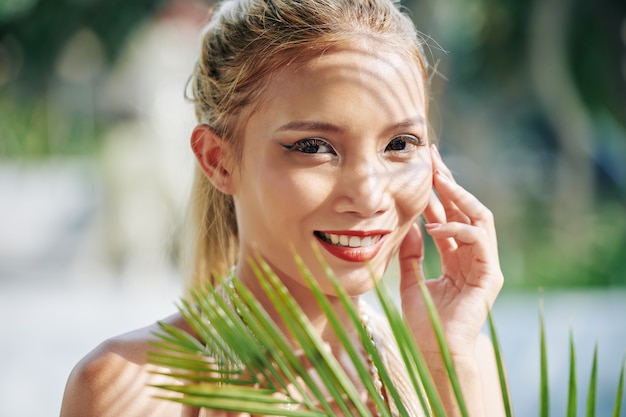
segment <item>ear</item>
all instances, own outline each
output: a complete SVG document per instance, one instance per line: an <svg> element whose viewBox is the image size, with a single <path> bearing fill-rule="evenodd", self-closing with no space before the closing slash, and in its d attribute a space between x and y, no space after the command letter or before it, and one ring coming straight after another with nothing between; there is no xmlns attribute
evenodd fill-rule
<svg viewBox="0 0 626 417"><path fill-rule="evenodd" d="M208 178L217 189L226 194L232 194L234 189L233 182L233 168L231 146L222 139L213 128L205 124L200 124L195 127L191 136L191 147L195 155L201 169Z"/></svg>

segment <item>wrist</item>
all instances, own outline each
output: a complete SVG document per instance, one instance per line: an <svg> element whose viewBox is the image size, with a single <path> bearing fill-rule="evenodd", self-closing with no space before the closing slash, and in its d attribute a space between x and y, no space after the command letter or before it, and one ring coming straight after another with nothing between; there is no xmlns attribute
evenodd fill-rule
<svg viewBox="0 0 626 417"><path fill-rule="evenodd" d="M449 352L454 366L457 372L461 371L470 373L479 369L475 353L474 348L468 348L461 353ZM441 351L437 349L431 350L422 350L422 354L428 367L432 371L430 372L441 370L445 371L446 368L442 356Z"/></svg>
<svg viewBox="0 0 626 417"><path fill-rule="evenodd" d="M460 357L452 357L454 371L463 385L467 382L476 380L480 378L480 369L478 363L475 358L465 357ZM438 378L444 376L449 379L447 368L440 354L438 358L426 359L426 363L433 378Z"/></svg>
<svg viewBox="0 0 626 417"><path fill-rule="evenodd" d="M480 368L478 362L474 357L467 355L457 355L452 358L456 377L459 382L465 404L469 412L469 416L484 416L484 408ZM445 409L448 415L455 417L461 415L453 388L451 382L451 377L446 368L439 352L431 352L426 359L430 374L436 386Z"/></svg>

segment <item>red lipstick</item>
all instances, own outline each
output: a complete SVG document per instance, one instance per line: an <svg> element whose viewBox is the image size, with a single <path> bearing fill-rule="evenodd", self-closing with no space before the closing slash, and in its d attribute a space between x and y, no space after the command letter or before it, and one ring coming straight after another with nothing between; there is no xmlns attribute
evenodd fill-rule
<svg viewBox="0 0 626 417"><path fill-rule="evenodd" d="M317 231L313 233L324 249L334 256L342 260L350 262L366 262L374 259L382 247L385 236L390 232L379 230L373 231ZM341 236L356 237L363 238L368 237L381 236L375 242L365 246L353 247L343 244L334 244L327 237L331 234Z"/></svg>

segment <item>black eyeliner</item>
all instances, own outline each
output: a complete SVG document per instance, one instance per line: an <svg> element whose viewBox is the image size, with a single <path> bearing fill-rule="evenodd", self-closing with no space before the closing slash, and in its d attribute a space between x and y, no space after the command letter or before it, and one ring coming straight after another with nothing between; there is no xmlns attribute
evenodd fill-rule
<svg viewBox="0 0 626 417"><path fill-rule="evenodd" d="M420 137L416 135L406 133L404 134L400 134L391 139L392 140L399 137L403 137L412 142L418 146L423 146L425 145L424 140Z"/></svg>

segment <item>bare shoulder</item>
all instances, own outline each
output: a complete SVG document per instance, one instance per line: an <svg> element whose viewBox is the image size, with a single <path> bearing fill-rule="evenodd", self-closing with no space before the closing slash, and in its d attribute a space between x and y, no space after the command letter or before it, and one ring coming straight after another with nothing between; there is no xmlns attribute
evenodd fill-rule
<svg viewBox="0 0 626 417"><path fill-rule="evenodd" d="M152 372L156 369L147 363L148 352L151 348L150 342L155 340L154 332L158 330L158 325L156 324L106 340L82 359L71 372L65 391L60 417L88 417L143 416L147 415L156 416L192 416L191 410L184 410L181 406L171 402L155 399L156 390L148 385L164 382L160 377ZM174 315L162 321L186 329L185 321L178 315Z"/></svg>

